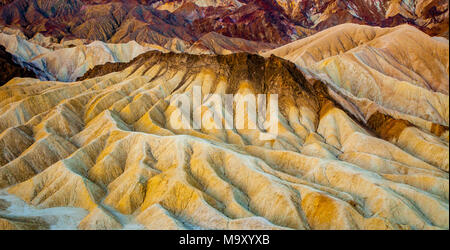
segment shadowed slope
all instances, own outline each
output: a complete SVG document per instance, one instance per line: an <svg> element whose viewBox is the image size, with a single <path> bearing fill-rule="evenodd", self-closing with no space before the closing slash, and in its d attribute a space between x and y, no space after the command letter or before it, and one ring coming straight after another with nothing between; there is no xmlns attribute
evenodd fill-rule
<svg viewBox="0 0 450 250"><path fill-rule="evenodd" d="M0 86L1 86L10 80L15 77L30 77L34 78L36 77L34 73L28 70L23 68L18 64L15 62L11 54L8 53L3 46L0 45L0 73L1 71L0 78Z"/></svg>

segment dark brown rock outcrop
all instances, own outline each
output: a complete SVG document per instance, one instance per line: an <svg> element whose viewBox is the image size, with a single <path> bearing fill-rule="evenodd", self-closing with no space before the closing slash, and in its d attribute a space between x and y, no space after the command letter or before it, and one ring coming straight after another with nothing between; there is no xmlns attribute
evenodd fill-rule
<svg viewBox="0 0 450 250"><path fill-rule="evenodd" d="M12 55L7 52L4 47L0 45L0 86L1 86L10 80L15 77L29 77L36 78L35 74L31 71L22 67L14 61Z"/></svg>

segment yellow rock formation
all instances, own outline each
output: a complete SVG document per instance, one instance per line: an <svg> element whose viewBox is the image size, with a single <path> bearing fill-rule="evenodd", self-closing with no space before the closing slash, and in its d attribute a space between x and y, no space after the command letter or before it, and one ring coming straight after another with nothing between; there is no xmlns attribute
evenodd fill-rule
<svg viewBox="0 0 450 250"><path fill-rule="evenodd" d="M86 210L87 215L78 225L78 229L121 229L133 224L148 229L449 229L448 122L448 61L448 47L406 26L390 29L371 28L364 26L345 25L272 52L290 60L324 81L323 85L307 81L293 64L275 57L263 58L255 55L203 56L151 52L137 58L117 72L104 72L99 68L99 76L73 83L47 82L24 78L13 79L0 89L0 187L39 209L59 207L76 207ZM203 98L212 93L279 94L278 135L270 140L262 140L260 135L267 132L259 128L250 129L253 114L235 108L231 116L237 119L242 116L248 127L237 129L176 128L186 122L173 114L177 109L169 101L176 94L194 95L194 87L201 87ZM37 222L4 215L0 209L0 229L32 228ZM398 32L404 38L403 43L386 43L383 39L398 39ZM199 114L208 122L211 118L204 109ZM437 135L431 124L443 126ZM380 112L380 118L369 119L376 111ZM195 111L189 110L185 114L192 117ZM46 227L46 223L37 223L38 227Z"/></svg>

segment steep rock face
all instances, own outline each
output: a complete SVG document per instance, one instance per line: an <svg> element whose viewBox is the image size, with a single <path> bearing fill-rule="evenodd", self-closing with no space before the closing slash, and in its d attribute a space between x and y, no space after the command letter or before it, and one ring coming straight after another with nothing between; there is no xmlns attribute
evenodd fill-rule
<svg viewBox="0 0 450 250"><path fill-rule="evenodd" d="M406 120L425 130L431 132L448 140L449 110L448 94L449 88L449 47L448 40L435 39L408 25L403 25L393 28L381 28L351 24L346 24L331 28L312 36L278 48L265 54L266 56L275 55L282 57L295 63L312 77L327 82L329 87L332 88L336 99L362 121L367 122L371 116L379 112L397 119Z"/></svg>
<svg viewBox="0 0 450 250"><path fill-rule="evenodd" d="M417 0L413 1L383 0L370 1L366 0L332 0L322 1L300 0L229 0L223 1L159 0L139 1L111 0L99 1L79 0L69 1L55 0L47 1L16 0L4 2L0 7L0 24L21 29L29 38L39 33L59 39L68 38L76 38L116 43L124 43L132 40L163 46L175 39L181 40L190 45L206 34L214 32L230 37L281 45L288 43L318 31L340 24L348 22L381 26L394 26L406 23L412 24L431 35L448 37L448 2L444 0Z"/></svg>
<svg viewBox="0 0 450 250"><path fill-rule="evenodd" d="M234 8L239 7L243 5L240 1L236 0L163 0L161 1L153 1L153 7L157 7L155 8L160 9L168 10L171 12L175 11L177 9L186 4L193 4L199 7L225 7Z"/></svg>
<svg viewBox="0 0 450 250"><path fill-rule="evenodd" d="M137 56L150 50L152 48L142 46L133 41L125 44L108 44L101 42L94 42L87 45L82 45L71 48L68 48L56 50L50 53L46 53L33 58L30 62L31 63L44 71L49 73L49 78L52 77L61 81L72 81L81 76L89 69L97 65L101 65L107 62L128 62Z"/></svg>
<svg viewBox="0 0 450 250"><path fill-rule="evenodd" d="M358 121L357 114L346 108L333 93L330 83L306 79L295 64L274 56L264 57L243 53L221 56L191 55L151 51L137 57L129 63L99 65L91 69L80 81L70 83L50 82L16 78L0 89L0 141L13 146L12 138L22 138L15 151L6 149L0 170L0 185L10 193L41 209L60 207L75 207L87 210L87 214L77 227L81 229L116 229L134 225L149 229L369 229L448 229L448 140L405 121L381 115L367 122ZM225 115L228 111L235 122L244 121L244 128L223 129L211 127L211 98L212 94L278 94L278 123L267 128L251 127L256 121L250 105L219 110ZM178 94L195 95L196 88L200 88L204 105L199 112L189 109L177 114L177 104L169 101ZM203 125L196 129L185 117L201 116ZM261 139L268 133L276 134L275 138ZM218 123L225 125L223 116Z"/></svg>
<svg viewBox="0 0 450 250"><path fill-rule="evenodd" d="M127 42L131 40L139 40L141 42L148 42L159 41L161 45L162 40L167 40L174 37L178 37L187 41L192 40L192 35L188 34L184 28L185 24L184 20L164 11L159 11L152 8L143 2L142 4L135 1L105 1L101 2L91 1L62 1L58 0L50 1L37 1L17 0L5 6L0 10L0 22L3 24L22 28L25 34L31 36L39 32L44 34L53 36L59 39L66 37L75 37L93 40L120 42L117 39L121 42ZM141 38L135 39L136 36Z"/></svg>
<svg viewBox="0 0 450 250"><path fill-rule="evenodd" d="M6 51L4 47L0 45L0 73L1 71L0 78L0 86L4 84L10 80L15 77L27 77L36 78L35 74L31 71L23 68L18 64L15 62L12 55Z"/></svg>
<svg viewBox="0 0 450 250"><path fill-rule="evenodd" d="M203 36L184 52L194 54L205 54L210 53L218 55L224 55L239 52L257 53L263 51L267 51L272 49L276 47L275 45L261 42L250 41L244 39L227 37L214 32L212 32Z"/></svg>
<svg viewBox="0 0 450 250"><path fill-rule="evenodd" d="M431 35L439 35L448 30L448 1L436 0L426 1L420 0L412 1L390 0L328 0L322 1L300 0L276 0L277 3L291 19L298 21L308 27L314 27L320 30L344 23L349 22L381 26L395 26L404 23L408 23L416 25Z"/></svg>
<svg viewBox="0 0 450 250"><path fill-rule="evenodd" d="M67 41L55 44L47 41L46 37L36 36L28 40L19 35L11 35L0 32L0 45L4 45L7 51L14 55L23 67L33 71L40 79L47 80L72 81L81 76L88 70L97 65L103 64L107 62L128 62L138 55L153 49L166 51L158 46L147 45L149 46L142 46L134 41L129 42L125 44L109 44L98 41L89 44L85 44L81 41ZM46 45L49 48L43 47L38 44Z"/></svg>
<svg viewBox="0 0 450 250"><path fill-rule="evenodd" d="M33 71L40 79L45 80L73 81L79 77L83 76L85 72L95 66L111 62L127 62L139 55L150 50L181 52L196 54L227 54L239 52L244 52L257 53L261 51L267 51L276 47L275 45L261 42L250 41L244 39L227 37L213 32L203 36L197 41L191 45L179 39L173 39L166 43L164 47L153 44L144 43L140 44L134 41L126 43L113 44L97 41L90 43L86 40L63 40L59 42L52 37L44 36L39 32L29 40L20 30L8 29L3 29L4 33L0 32L0 45L4 45L7 51L14 56L22 67Z"/></svg>
<svg viewBox="0 0 450 250"><path fill-rule="evenodd" d="M20 63L28 62L38 55L44 54L50 52L50 50L37 44L28 41L21 33L17 34L0 33L0 44L5 47L6 51L14 55Z"/></svg>
<svg viewBox="0 0 450 250"><path fill-rule="evenodd" d="M255 2L247 4L237 9L228 9L224 12L212 13L202 18L194 20L190 26L194 33L199 34L204 34L213 31L220 34L231 37L236 37L256 41L278 44L284 44L300 37L304 34L298 34L294 24L286 17L275 10L269 9Z"/></svg>

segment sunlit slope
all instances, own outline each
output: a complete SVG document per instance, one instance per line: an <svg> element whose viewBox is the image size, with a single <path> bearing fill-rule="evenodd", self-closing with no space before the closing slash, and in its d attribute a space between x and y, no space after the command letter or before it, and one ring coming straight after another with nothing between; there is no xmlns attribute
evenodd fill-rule
<svg viewBox="0 0 450 250"><path fill-rule="evenodd" d="M346 24L334 27L309 37L267 52L265 56L273 54L294 62L300 68L312 76L325 82L341 100L340 103L363 121L367 121L377 112L408 121L419 127L442 136L448 140L448 133L440 133L448 129L449 119L449 45L448 40L442 38L436 39L431 37L411 26L403 25L393 28L382 28L351 24Z"/></svg>
<svg viewBox="0 0 450 250"><path fill-rule="evenodd" d="M247 54L236 54L225 56L200 56L168 53L148 52L125 64L99 66L88 72L88 79L72 83L46 82L28 78L15 78L0 89L0 187L38 208L75 207L84 209L89 213L77 226L81 229L118 229L134 224L151 229L449 229L448 140L406 122L378 113L378 119L367 125L357 120L356 115L342 108L324 83L317 81L308 82L294 64L276 57L265 58ZM271 140L261 140L260 135L272 130L251 129L249 124L256 123L249 108L232 110L231 117L246 120L247 127L239 129L176 128L186 122L173 115L176 109L169 101L174 95L184 93L192 97L195 87L199 87L206 102L206 94L279 94L279 111L278 136ZM0 208L3 228L20 227L20 223L3 215ZM211 121L205 106L200 113L205 125ZM435 94L445 94L422 87L416 87ZM191 109L185 115L194 116ZM423 114L416 110L416 117Z"/></svg>
<svg viewBox="0 0 450 250"><path fill-rule="evenodd" d="M0 33L0 45L5 46L6 50L13 55L20 64L25 67L34 70L40 79L66 81L74 81L79 77L83 76L85 72L97 65L101 65L110 62L128 62L137 56L150 50L155 50L163 49L153 45L143 46L134 41L120 44L111 44L97 41L87 44L83 44L83 42L74 40L73 42L65 47L57 47L57 45L61 46L65 43L55 43L46 46L55 48L50 49L40 46L36 39L27 39L19 35Z"/></svg>

